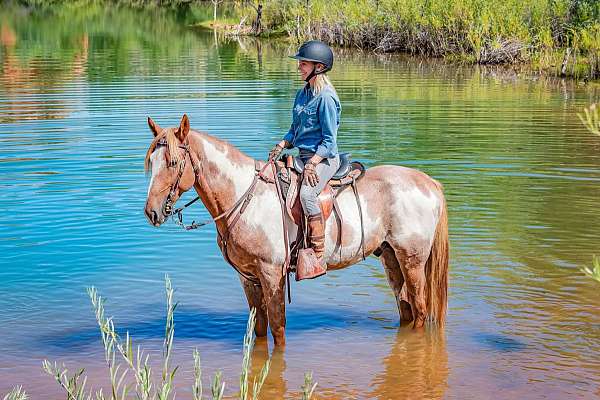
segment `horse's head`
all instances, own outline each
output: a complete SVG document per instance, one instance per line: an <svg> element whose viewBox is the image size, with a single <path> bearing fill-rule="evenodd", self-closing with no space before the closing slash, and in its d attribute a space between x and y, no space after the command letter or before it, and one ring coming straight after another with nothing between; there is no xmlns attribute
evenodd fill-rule
<svg viewBox="0 0 600 400"><path fill-rule="evenodd" d="M149 116L148 121L150 129L154 133L154 138L147 152L145 160L145 171L151 176L145 207L145 214L151 224L158 227L162 224L171 213L174 205L181 195L194 185L195 179L187 137L190 130L189 118L184 114L179 127L173 128L160 128Z"/></svg>

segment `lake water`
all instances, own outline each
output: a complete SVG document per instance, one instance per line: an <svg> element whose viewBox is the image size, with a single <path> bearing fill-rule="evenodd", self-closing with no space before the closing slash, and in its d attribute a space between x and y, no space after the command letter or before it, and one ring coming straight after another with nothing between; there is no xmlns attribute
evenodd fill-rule
<svg viewBox="0 0 600 400"><path fill-rule="evenodd" d="M191 398L192 349L197 347L202 355L205 387L216 370L223 369L227 396L236 394L247 306L235 272L222 260L213 227L187 233L170 223L156 230L147 223L143 211L148 181L143 172L143 157L152 137L145 120L149 115L163 126L174 126L186 112L193 127L226 139L253 157L263 158L289 125L294 92L302 85L288 56L295 48L284 43L231 40L186 28L191 18L171 13L106 9L93 5L84 8L70 7L49 14L6 8L0 11L1 36L0 119L0 213L0 395L21 384L33 398L57 399L66 397L41 368L43 358L65 363L70 370L85 366L92 385L107 385L103 353L86 287L95 286L107 299L107 312L158 360L164 327L164 277L168 272L176 289L177 308L174 361L182 366L176 380L178 398ZM262 398L298 398L305 370L314 372L317 399L516 399L588 399L600 397L600 285L578 271L600 253L600 139L585 131L575 114L600 97L598 86L535 79L511 70L493 70L394 56L342 50L331 75L344 107L338 146L369 166L396 163L420 169L444 183L449 208L451 244L449 313L444 331L415 332L399 325L396 306L379 261L375 258L317 280L293 284L285 351L273 350L271 341L255 346L254 371L271 355L272 365ZM188 219L207 218L207 213L200 204L189 211Z"/></svg>

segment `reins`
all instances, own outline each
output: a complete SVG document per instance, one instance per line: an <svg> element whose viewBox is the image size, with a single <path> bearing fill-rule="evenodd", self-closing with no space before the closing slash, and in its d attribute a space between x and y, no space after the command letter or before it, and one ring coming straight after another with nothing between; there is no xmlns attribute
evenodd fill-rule
<svg viewBox="0 0 600 400"><path fill-rule="evenodd" d="M184 171L187 157L189 157L194 171L195 179L197 181L200 168L195 164L187 142L178 146L185 150L185 155L179 166L179 172L177 178L171 187L164 207L165 215L171 217L174 222L186 230L193 230L214 223L223 218L228 219L238 209L240 210L226 227L223 235L217 228L217 234L221 242L223 255L225 259L236 271L242 277L260 287L260 282L258 278L242 271L233 263L229 257L227 249L230 233L246 209L254 194L258 181L262 180L268 183L275 183L277 194L281 198L282 194L276 178L275 163L274 159L269 159L261 168L259 162L255 159L255 171L253 181L244 193L230 208L218 215L209 219L199 222L192 221L191 225L186 225L183 221L183 211L201 198L197 196L178 209L172 210L172 199L179 186L179 183ZM288 286L288 299L291 303L291 297L289 283L289 263L290 259L289 250L289 242L286 223L285 214L282 214L284 233L284 239L286 250L286 257L282 267L283 271L286 275L286 282ZM263 174L270 165L273 169L275 178L271 179ZM166 141L160 140L157 145L167 145Z"/></svg>

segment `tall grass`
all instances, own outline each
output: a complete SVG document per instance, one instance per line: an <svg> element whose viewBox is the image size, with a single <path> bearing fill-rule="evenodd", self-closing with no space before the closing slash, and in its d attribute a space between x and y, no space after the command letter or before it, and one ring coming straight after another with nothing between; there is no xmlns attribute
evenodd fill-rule
<svg viewBox="0 0 600 400"><path fill-rule="evenodd" d="M171 365L171 356L173 347L175 330L174 315L177 305L173 299L174 292L170 279L166 275L165 284L167 310L162 356L162 367L159 379L155 378L148 355L138 346L134 347L132 338L127 331L124 338L117 334L112 318L105 315L104 298L99 295L96 289L92 287L87 290L94 310L104 349L104 355L110 382L110 393L104 393L102 389L95 391L87 387L87 377L83 368L71 372L64 366L44 360L42 367L45 372L52 376L57 383L64 391L68 400L124 400L134 398L140 400L168 400L175 399L175 395L173 383L179 367ZM254 379L251 392L249 384L252 351L254 343L253 333L255 325L256 310L253 308L250 313L243 342L243 355L240 379L239 400L248 400L250 395L253 400L257 400L269 372L270 360L266 361L258 377ZM201 361L198 350L194 348L193 355L194 366L192 392L193 400L203 400ZM213 378L211 386L211 399L222 400L226 383L222 380L222 374L219 370ZM303 389L303 399L310 399L316 386L312 384L312 375L306 374ZM21 387L16 387L2 400L27 400L28 397Z"/></svg>
<svg viewBox="0 0 600 400"><path fill-rule="evenodd" d="M3 397L3 400L28 400L29 398L27 394L24 391L21 386L16 386L13 390Z"/></svg>
<svg viewBox="0 0 600 400"><path fill-rule="evenodd" d="M599 282L600 282L600 257L594 256L593 261L593 268L585 267L580 270L586 274L586 275Z"/></svg>
<svg viewBox="0 0 600 400"><path fill-rule="evenodd" d="M596 135L600 136L600 107L595 102L588 107L583 109L584 113L582 114L577 114L579 118L586 128L587 130Z"/></svg>
<svg viewBox="0 0 600 400"><path fill-rule="evenodd" d="M317 38L333 44L383 51L403 51L416 54L456 57L483 64L511 63L529 61L540 67L553 67L558 71L564 61L565 73L572 74L578 73L594 78L600 75L600 3L596 0L506 0L502 1L490 0L305 0L266 0L265 23L271 29L283 29L291 36L300 41L310 38ZM585 65L577 70L576 65Z"/></svg>
<svg viewBox="0 0 600 400"><path fill-rule="evenodd" d="M350 0L262 0L264 35L285 34L298 42L315 38L337 45L386 52L400 51L415 54L457 59L483 64L501 64L526 62L541 70L550 70L560 75L573 75L592 79L600 77L600 1L592 0ZM197 14L200 9L207 11L212 8L209 1L167 0L77 0L94 4L109 3L130 6L176 8L179 14ZM230 27L239 24L235 31L253 32L251 29L242 29L242 21L249 23L256 18L256 3L245 0L234 0L223 3L219 13L220 23L214 26ZM21 0L22 2L39 6L54 6L59 3L69 4L68 0ZM203 15L200 22L209 20L208 15Z"/></svg>

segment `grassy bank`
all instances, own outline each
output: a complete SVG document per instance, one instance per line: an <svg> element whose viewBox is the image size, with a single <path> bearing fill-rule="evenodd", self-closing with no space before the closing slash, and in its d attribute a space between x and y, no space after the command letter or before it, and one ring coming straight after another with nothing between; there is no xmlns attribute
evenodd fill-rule
<svg viewBox="0 0 600 400"><path fill-rule="evenodd" d="M298 42L311 38L317 38L337 46L354 47L381 52L400 52L446 58L481 64L530 64L534 69L558 75L590 79L600 79L600 2L596 0L507 0L500 2L493 0L244 0L229 1L215 0L217 9L218 21L214 26L229 33L270 35L283 34ZM213 11L213 1L183 0L103 0L130 6L177 8L180 13L194 14L197 7ZM20 0L31 5L52 5L65 0ZM196 20L200 26L212 27L212 12ZM255 29L259 3L262 5L260 27Z"/></svg>
<svg viewBox="0 0 600 400"><path fill-rule="evenodd" d="M482 64L529 63L535 68L555 73L596 79L600 77L600 3L596 0L508 0L501 2L490 0L358 0L354 1L334 0L273 0L265 2L264 23L268 30L284 29L288 35L300 41L310 38L318 38L332 44L386 52L399 51L429 56L454 58Z"/></svg>

